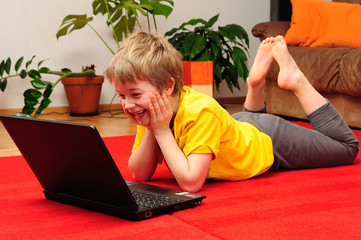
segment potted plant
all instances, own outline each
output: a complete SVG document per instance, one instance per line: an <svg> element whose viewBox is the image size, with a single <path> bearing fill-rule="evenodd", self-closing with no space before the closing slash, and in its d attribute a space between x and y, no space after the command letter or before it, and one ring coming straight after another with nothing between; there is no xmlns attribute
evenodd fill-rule
<svg viewBox="0 0 361 240"><path fill-rule="evenodd" d="M164 34L168 37L168 41L180 52L183 57L183 60L192 61L213 61L213 79L217 90L219 90L219 86L222 81L225 80L229 88L233 93L233 87L240 89L238 80L238 76L246 80L249 72L246 64L249 54L249 39L246 31L240 26L236 24L230 24L223 26L219 26L217 30L212 29L218 19L219 15L218 14L206 21L202 19L191 19L190 21L182 23L179 28L174 28ZM186 27L193 27L193 29L189 29Z"/></svg>
<svg viewBox="0 0 361 240"><path fill-rule="evenodd" d="M99 97L100 93L96 92L94 100L79 100L75 103L71 102L70 96L84 96L93 91L85 90L82 86L78 92L79 93L71 94L67 92L68 87L72 89L77 85L83 82L91 86L96 86L93 84L89 84L94 78L98 85L103 82L103 76L95 76L95 69L87 69L83 72L74 73L67 69L63 69L60 71L53 71L45 67L41 67L44 61L39 61L37 69L27 69L32 63L35 56L26 63L25 69L19 70L24 60L23 56L17 60L14 67L15 73L10 75L12 62L10 58L2 61L0 65L0 90L4 92L9 79L15 77L26 78L27 76L31 78L31 83L33 87L24 92L24 99L25 103L21 113L16 114L30 117L31 116L35 117L44 112L44 109L51 103L50 96L54 88L59 82L63 82L69 103L70 113L73 115L82 115L95 114L96 111L92 110L78 113L74 111L79 107L79 102L99 102ZM137 25L141 29L138 19L139 13L147 18L149 32L151 25L151 18L155 29L157 29L155 15L162 15L166 17L172 12L174 4L172 0L142 0L138 1L130 0L94 0L92 4L94 16L99 14L107 16L106 25L112 29L114 39L118 47L121 41L134 31ZM110 47L94 28L89 23L94 19L85 15L70 15L66 16L60 26L56 35L58 38L89 25L109 50L114 54L114 52ZM53 82L42 80L42 74L54 74L59 76L58 80ZM80 79L79 77L85 77L85 81Z"/></svg>
<svg viewBox="0 0 361 240"><path fill-rule="evenodd" d="M66 95L69 105L69 114L73 116L88 116L97 115L99 111L99 102L101 93L102 85L104 81L104 76L100 75L95 75L91 76L87 75L78 75L70 74L61 79ZM82 72L95 71L95 65L83 67Z"/></svg>
<svg viewBox="0 0 361 240"><path fill-rule="evenodd" d="M116 45L119 49L120 45L120 42L131 34L137 26L141 30L142 28L138 19L140 13L147 18L148 27L148 31L151 32L151 18L153 22L155 30L157 30L157 26L155 16L160 15L164 16L167 18L173 9L174 3L170 0L142 0L138 1L130 0L94 0L92 3L93 11L93 15L105 15L107 27L111 28ZM99 33L89 24L93 20L93 16L88 17L86 14L76 15L67 15L63 20L56 35L58 39L63 36L68 34L75 30L79 30L87 26L92 29L112 54L116 53L115 52ZM70 106L75 106L91 100L79 99L76 103L70 102L74 98L69 98L70 95L67 91L75 88L75 82L79 85L79 80L74 77L64 79L63 81ZM81 93L82 89L77 91ZM75 97L77 94L71 94ZM113 101L116 95L115 94L112 100ZM162 2L168 3L164 5Z"/></svg>
<svg viewBox="0 0 361 240"><path fill-rule="evenodd" d="M139 1L131 0L93 0L92 5L94 16L101 14L106 16L106 25L112 30L114 39L118 48L120 47L120 42L127 37L137 28L142 31L142 27L138 19L140 14L146 17L149 32L151 32L151 21L153 21L154 29L157 30L157 25L155 17L157 15L165 16L167 18L173 10L174 2L171 0L137 0ZM63 20L56 35L58 39L63 36L68 34L75 30L79 30L87 26L91 28L113 55L115 52L99 33L90 24L93 19L93 15L89 17L85 14L76 15L72 14L66 16ZM168 3L164 5L162 2Z"/></svg>
<svg viewBox="0 0 361 240"><path fill-rule="evenodd" d="M51 102L50 97L54 89L58 84L62 80L69 77L78 77L76 78L85 77L89 81L90 79L95 77L95 73L94 69L88 68L81 72L73 72L65 67L59 71L53 71L46 67L42 67L44 60L38 62L36 70L35 68L29 69L33 62L35 55L29 60L25 62L25 67L22 67L24 57L19 58L16 62L14 66L12 66L12 60L9 58L0 62L0 88L2 92L4 92L8 83L8 79L18 77L24 79L28 76L31 80L32 88L25 90L23 94L24 98L24 107L22 108L22 112L16 113L15 115L27 117L36 117L44 112ZM43 75L45 74L56 75L60 77L54 82L44 80ZM97 100L98 101L95 105L96 110L93 113L97 112L97 107L99 102L99 96Z"/></svg>

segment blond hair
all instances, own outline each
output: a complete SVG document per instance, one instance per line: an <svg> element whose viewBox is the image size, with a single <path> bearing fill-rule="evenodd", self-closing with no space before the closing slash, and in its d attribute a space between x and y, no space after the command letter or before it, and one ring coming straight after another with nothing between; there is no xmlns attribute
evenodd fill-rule
<svg viewBox="0 0 361 240"><path fill-rule="evenodd" d="M137 32L125 40L112 59L104 73L106 77L111 83L118 82L122 84L129 82L134 82L137 80L147 80L161 92L163 92L169 81L174 80L174 87L173 94L176 94L180 92L183 86L183 71L182 58L180 54L164 37L157 33L151 34L143 32Z"/></svg>

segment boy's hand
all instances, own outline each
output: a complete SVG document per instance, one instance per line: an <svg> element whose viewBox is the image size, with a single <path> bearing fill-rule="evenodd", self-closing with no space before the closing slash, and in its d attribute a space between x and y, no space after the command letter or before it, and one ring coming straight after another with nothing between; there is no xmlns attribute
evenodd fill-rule
<svg viewBox="0 0 361 240"><path fill-rule="evenodd" d="M167 94L162 94L162 97L159 93L155 93L151 98L151 104L149 105L150 117L150 126L153 132L155 133L156 131L163 130L169 130L169 125L171 120L173 116L173 111L170 103L166 95Z"/></svg>

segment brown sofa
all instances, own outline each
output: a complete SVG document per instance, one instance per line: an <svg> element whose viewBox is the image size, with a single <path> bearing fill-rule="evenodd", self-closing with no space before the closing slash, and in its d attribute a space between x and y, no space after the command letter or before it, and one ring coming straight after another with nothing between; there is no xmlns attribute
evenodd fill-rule
<svg viewBox="0 0 361 240"><path fill-rule="evenodd" d="M331 102L344 118L346 122L349 126L361 128L361 48L313 48L307 47L289 46L289 51L302 71L316 89ZM305 119L305 115L297 99L292 92L287 91L280 89L277 85L277 78L279 69L277 63L274 61L266 78L266 85L264 92L268 110L271 113L291 117ZM272 36L285 35L290 26L290 22L266 22L255 25L252 30L252 34L261 40ZM361 0L344 0L343 2L361 3ZM340 0L333 0L339 2Z"/></svg>

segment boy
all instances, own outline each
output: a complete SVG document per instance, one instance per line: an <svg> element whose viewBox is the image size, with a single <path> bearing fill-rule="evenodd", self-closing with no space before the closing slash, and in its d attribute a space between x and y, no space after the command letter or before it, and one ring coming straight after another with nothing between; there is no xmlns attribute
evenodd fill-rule
<svg viewBox="0 0 361 240"><path fill-rule="evenodd" d="M137 134L128 165L136 181L145 181L150 179L163 158L179 185L184 191L195 192L200 190L207 178L233 181L247 179L263 173L270 169L287 168L291 169L338 166L352 163L358 154L359 142L331 104L316 91L301 72L289 53L283 37L269 38L261 43L247 81L248 91L244 105L244 111L231 116L212 98L182 86L182 64L180 55L161 35L139 32L128 38L115 55L106 71L105 75L114 86L127 116L137 124ZM279 117L267 114L262 92L265 82L265 77L274 58L280 66L278 85L295 93L315 130L310 130L288 122Z"/></svg>

